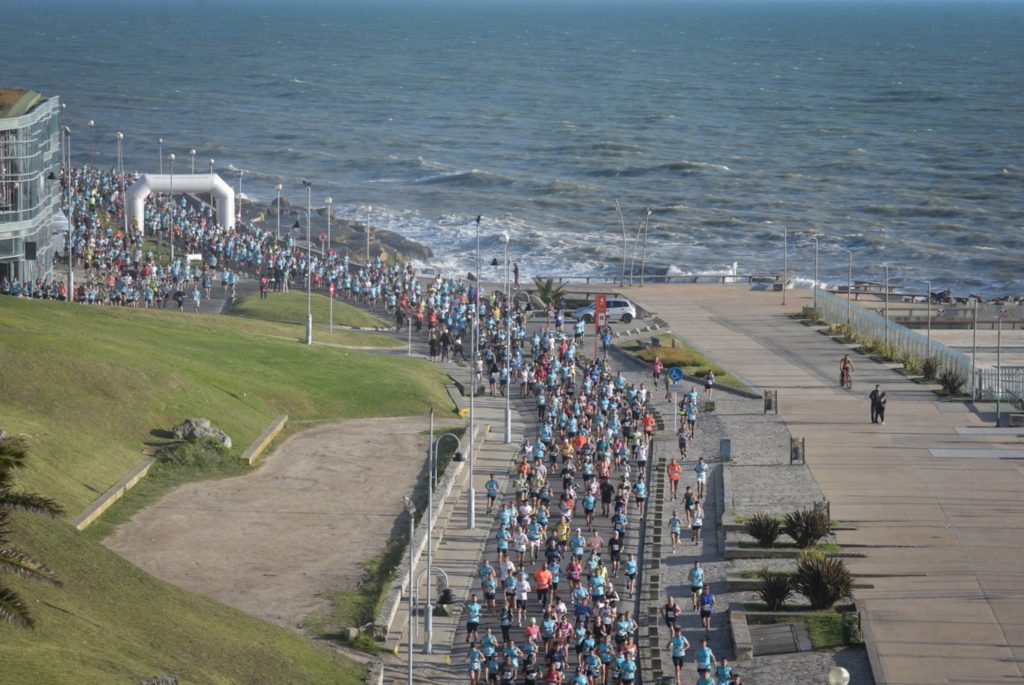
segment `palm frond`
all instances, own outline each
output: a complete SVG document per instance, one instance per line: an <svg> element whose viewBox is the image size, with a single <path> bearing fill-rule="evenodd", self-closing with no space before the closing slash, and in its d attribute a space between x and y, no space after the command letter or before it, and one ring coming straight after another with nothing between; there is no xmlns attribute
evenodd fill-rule
<svg viewBox="0 0 1024 685"><path fill-rule="evenodd" d="M15 437L7 437L0 440L0 472L5 472L15 468L24 468L28 451L27 445L23 439Z"/></svg>
<svg viewBox="0 0 1024 685"><path fill-rule="evenodd" d="M8 588L0 586L0 620L27 628L34 628L34 622L29 613L26 605L17 593Z"/></svg>
<svg viewBox="0 0 1024 685"><path fill-rule="evenodd" d="M9 544L0 545L0 569L31 579L44 581L60 587L62 584L51 569Z"/></svg>
<svg viewBox="0 0 1024 685"><path fill-rule="evenodd" d="M64 513L63 507L52 499L31 493L11 492L0 488L0 509L25 511L35 514L56 517Z"/></svg>

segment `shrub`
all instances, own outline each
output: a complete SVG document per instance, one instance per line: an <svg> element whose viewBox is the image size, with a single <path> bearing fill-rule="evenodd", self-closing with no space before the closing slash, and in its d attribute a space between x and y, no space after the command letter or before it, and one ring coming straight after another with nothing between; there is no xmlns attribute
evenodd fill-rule
<svg viewBox="0 0 1024 685"><path fill-rule="evenodd" d="M907 372L912 373L918 373L921 365L918 357L908 350L905 350L900 352L899 360Z"/></svg>
<svg viewBox="0 0 1024 685"><path fill-rule="evenodd" d="M773 571L764 568L759 572L760 582L757 592L762 601L766 604L769 611L780 611L792 594L793 590L791 575L783 572Z"/></svg>
<svg viewBox="0 0 1024 685"><path fill-rule="evenodd" d="M782 531L782 526L780 521L776 518L763 513L756 513L748 518L744 524L744 532L754 538L760 547L772 547L779 537Z"/></svg>
<svg viewBox="0 0 1024 685"><path fill-rule="evenodd" d="M945 392L951 395L960 395L963 387L966 382L966 378L956 370L947 368L942 371L938 378L940 384Z"/></svg>
<svg viewBox="0 0 1024 685"><path fill-rule="evenodd" d="M842 559L827 556L817 551L810 551L801 555L797 562L797 568L792 580L792 586L799 593L807 598L812 607L817 610L830 609L837 601L852 597L853 577Z"/></svg>
<svg viewBox="0 0 1024 685"><path fill-rule="evenodd" d="M208 438L194 442L186 441L167 446L161 449L158 455L158 460L162 463L176 466L201 468L218 464L222 462L229 451L219 442L211 438Z"/></svg>
<svg viewBox="0 0 1024 685"><path fill-rule="evenodd" d="M828 517L825 513L812 508L789 513L785 517L784 529L787 535L793 539L799 548L809 548L831 532L831 524Z"/></svg>
<svg viewBox="0 0 1024 685"><path fill-rule="evenodd" d="M934 381L937 376L939 368L938 360L934 357L928 357L921 363L921 371L923 378L927 381Z"/></svg>

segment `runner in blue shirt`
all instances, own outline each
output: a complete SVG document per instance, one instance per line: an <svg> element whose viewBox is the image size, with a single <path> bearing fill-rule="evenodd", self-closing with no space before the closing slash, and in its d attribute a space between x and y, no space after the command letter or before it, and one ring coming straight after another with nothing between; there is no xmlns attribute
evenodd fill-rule
<svg viewBox="0 0 1024 685"><path fill-rule="evenodd" d="M500 485L493 475L495 474L490 474L490 479L486 482L485 487L487 494L488 501L487 514L490 514L493 508L496 499L499 493Z"/></svg>
<svg viewBox="0 0 1024 685"><path fill-rule="evenodd" d="M709 671L717 664L717 660L711 648L709 647L707 638L702 638L700 646L695 650L695 660L698 672L702 678L706 677Z"/></svg>
<svg viewBox="0 0 1024 685"><path fill-rule="evenodd" d="M677 685L681 682L680 678L685 664L685 660L686 650L690 648L690 644L686 638L682 635L680 627L673 628L673 634L669 641L668 646L671 652L672 659L675 670L675 677Z"/></svg>
<svg viewBox="0 0 1024 685"><path fill-rule="evenodd" d="M720 662L715 669L716 685L729 685L733 670L729 663L728 658L722 658L721 662Z"/></svg>

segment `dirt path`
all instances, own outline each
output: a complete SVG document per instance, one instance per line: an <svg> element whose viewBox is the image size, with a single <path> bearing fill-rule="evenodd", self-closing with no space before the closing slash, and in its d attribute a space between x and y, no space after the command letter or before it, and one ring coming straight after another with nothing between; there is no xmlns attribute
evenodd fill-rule
<svg viewBox="0 0 1024 685"><path fill-rule="evenodd" d="M410 493L424 464L427 438L419 433L427 428L422 417L356 420L309 429L287 439L258 471L244 477L185 485L137 514L104 542L108 547L153 575L283 626L296 627L309 612L327 606L321 594L329 590L353 590L361 576L360 563L380 553L402 509L402 495Z"/></svg>

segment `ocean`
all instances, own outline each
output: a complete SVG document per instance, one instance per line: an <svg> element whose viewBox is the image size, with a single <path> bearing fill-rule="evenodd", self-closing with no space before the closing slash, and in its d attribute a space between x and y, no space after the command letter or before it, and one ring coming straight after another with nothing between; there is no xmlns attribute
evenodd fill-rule
<svg viewBox="0 0 1024 685"><path fill-rule="evenodd" d="M294 203L306 203L301 179L312 180L315 206L331 195L336 214L393 229L434 249L433 265L462 273L473 268L478 214L484 264L500 251L499 233L510 233L510 255L528 275L620 274L625 227L628 272L637 230L646 221L646 255L638 247L634 271L674 274L720 270L738 261L740 272L782 272L784 227L789 236L789 268L804 283L813 275L813 234L819 234L821 281L846 283L849 251L856 279L881 280L884 267L909 287L951 288L955 294L1024 294L1024 2L694 0L574 2L381 0L377 2L166 0L72 2L7 0L3 14L1 84L59 95L66 104L74 162L114 165L116 131L124 131L126 167L143 172L158 170L158 137L184 174L195 148L197 172L214 167L235 187L241 169L244 196L270 202L277 182Z"/></svg>

